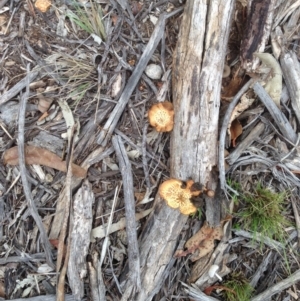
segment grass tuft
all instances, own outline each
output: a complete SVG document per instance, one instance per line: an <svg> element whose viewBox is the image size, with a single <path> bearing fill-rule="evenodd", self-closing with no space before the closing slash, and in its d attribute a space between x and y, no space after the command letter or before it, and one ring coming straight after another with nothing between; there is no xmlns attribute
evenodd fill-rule
<svg viewBox="0 0 300 301"><path fill-rule="evenodd" d="M105 29L103 23L103 15L101 7L99 4L94 3L90 0L89 2L90 4L90 8L87 8L85 5L84 8L80 7L74 0L74 6L76 10L76 12L70 12L67 16L83 30L89 33L90 34L94 34L101 38L103 40L107 39L106 38L106 34Z"/></svg>
<svg viewBox="0 0 300 301"><path fill-rule="evenodd" d="M242 202L244 206L237 214L243 227L253 232L281 241L283 241L286 236L284 228L290 225L290 224L284 215L284 207L287 197L287 193L285 192L277 193L265 188L263 188L259 183L252 193L246 193L242 195Z"/></svg>
<svg viewBox="0 0 300 301"><path fill-rule="evenodd" d="M231 290L225 290L224 293L223 292L226 301L249 301L252 293L254 289L253 288L249 283L247 279L241 274L243 273L233 273L230 275L230 279L224 281L223 284L226 287Z"/></svg>

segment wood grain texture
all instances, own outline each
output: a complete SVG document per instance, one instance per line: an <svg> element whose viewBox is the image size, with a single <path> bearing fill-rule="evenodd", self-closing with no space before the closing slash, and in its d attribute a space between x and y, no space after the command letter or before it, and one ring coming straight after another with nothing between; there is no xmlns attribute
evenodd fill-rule
<svg viewBox="0 0 300 301"><path fill-rule="evenodd" d="M70 255L68 265L68 276L69 284L72 290L75 300L81 300L84 295L84 279L87 274L87 268L86 257L88 252L90 241L92 225L92 205L95 200L91 185L86 179L76 194L74 199L72 220L71 224L72 226L70 237Z"/></svg>

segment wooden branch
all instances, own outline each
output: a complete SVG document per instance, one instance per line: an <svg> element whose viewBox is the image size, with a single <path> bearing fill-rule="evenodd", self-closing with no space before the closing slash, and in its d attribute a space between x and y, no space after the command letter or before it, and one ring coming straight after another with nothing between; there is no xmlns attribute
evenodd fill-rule
<svg viewBox="0 0 300 301"><path fill-rule="evenodd" d="M112 143L114 147L117 158L118 158L119 166L122 175L123 183L123 188L124 198L126 217L126 229L128 244L128 251L129 273L129 278L132 284L132 288L134 288L135 292L139 291L141 287L140 272L140 265L139 250L138 245L136 228L135 211L135 203L133 187L133 180L132 173L131 164L127 155L124 144L119 136L114 136L112 139Z"/></svg>
<svg viewBox="0 0 300 301"><path fill-rule="evenodd" d="M266 300L272 296L277 293L279 293L298 282L300 279L300 270L297 271L287 278L279 282L267 289L262 293L256 296L249 301L262 301Z"/></svg>
<svg viewBox="0 0 300 301"><path fill-rule="evenodd" d="M217 179L213 177L211 171L217 164L217 146L220 96L221 82L224 66L224 60L227 47L227 42L231 21L231 16L235 1L207 1L197 1L195 5L187 4L182 24L183 25L173 64L173 100L175 113L174 128L171 138L171 176L176 178L185 179L191 177L197 182L204 184L209 183L209 188L215 190L217 186ZM214 202L210 199L206 204L206 218L210 225L215 227L219 222L219 217L216 213ZM208 23L205 29L207 19Z"/></svg>
<svg viewBox="0 0 300 301"><path fill-rule="evenodd" d="M186 4L178 44L173 63L173 98L175 110L175 126L172 134L171 149L171 176L185 180L190 177L205 184L209 181L212 185L216 186L216 179L212 182L210 173L217 160L217 146L218 124L221 81L232 12L234 7L234 0L228 1L217 0L219 1L189 0ZM142 288L139 293L126 300L145 301L150 301L159 290L162 284L164 272L174 253L177 242L177 238L187 220L187 216L182 215L177 211L166 206L164 201L157 195L153 212L146 224L141 237L140 251ZM213 201L210 200L208 219L212 224L219 223L213 219ZM127 282L125 288L131 285Z"/></svg>
<svg viewBox="0 0 300 301"><path fill-rule="evenodd" d="M47 234L40 216L39 215L33 199L28 180L27 176L27 172L25 164L24 138L25 116L26 109L26 105L29 95L29 91L30 77L26 75L26 83L25 81L26 88L26 92L21 96L19 113L18 128L18 145L19 163L20 171L24 192L25 197L31 214L36 223L39 230L40 231L41 241L45 251L47 264L53 268L54 268L54 264L52 260L51 246L50 245ZM29 76L29 67L28 65L27 70Z"/></svg>
<svg viewBox="0 0 300 301"><path fill-rule="evenodd" d="M54 301L56 300L56 296L54 295L43 295L34 297L26 298L19 298L17 299L7 300L0 298L0 301ZM76 301L73 295L65 295L65 301Z"/></svg>
<svg viewBox="0 0 300 301"><path fill-rule="evenodd" d="M289 94L290 94L292 106L298 121L299 123L300 121L300 65L297 57L294 52L290 51L282 55L280 59L281 66L284 79L288 89Z"/></svg>
<svg viewBox="0 0 300 301"><path fill-rule="evenodd" d="M263 1L257 0L248 1L248 12L246 28L244 37L241 46L241 55L242 63L246 69L248 61L253 62L253 52L263 52L266 40L269 38L270 30L270 26L273 16L274 6L270 4L275 1L267 0Z"/></svg>
<svg viewBox="0 0 300 301"><path fill-rule="evenodd" d="M17 95L20 91L24 89L28 80L30 84L39 74L39 72L37 71L33 71L33 70L29 73L20 81L13 87L9 90L2 94L0 101L0 105L1 105Z"/></svg>

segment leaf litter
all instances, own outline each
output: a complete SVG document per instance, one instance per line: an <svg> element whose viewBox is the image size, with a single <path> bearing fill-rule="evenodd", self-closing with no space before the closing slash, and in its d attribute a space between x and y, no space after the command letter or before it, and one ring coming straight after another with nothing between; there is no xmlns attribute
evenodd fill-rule
<svg viewBox="0 0 300 301"><path fill-rule="evenodd" d="M127 80L139 61L145 45L153 30L153 22L157 22L161 11L172 11L182 4L155 2L153 7L133 1L130 5L135 19L128 13L124 14L113 2L98 3L94 1L80 1L77 6L72 6L74 1L53 1L42 8L44 15L37 11L31 1L27 1L14 10L14 4L4 6L0 12L2 33L0 48L4 68L1 72L1 115L0 144L5 166L1 166L1 197L0 206L1 240L6 243L0 248L5 257L1 262L5 267L11 287L7 284L5 290L6 298L14 298L44 294L51 291L42 282L56 283L54 276L42 276L46 271L44 254L41 250L38 237L31 239L29 234L32 229L37 232L36 227L28 215L24 213L26 207L22 193L22 185L19 180L17 142L18 98L25 85L21 80L27 77L24 71L28 62L35 66L33 73L36 86L32 85L26 114L25 141L30 142L40 135L41 147L25 145L25 160L32 182L32 188L35 201L39 202L39 213L43 219L53 245L57 244L51 214L59 215L54 211L58 197L63 198L65 175L55 170L67 172L67 162L53 150L43 148L50 136L40 134L46 132L65 143L61 136L73 126L65 121L58 101L66 102L75 118L83 127L79 131L79 141L88 135L83 151L75 150L73 176L82 177L87 176L92 185L96 200L93 209L90 251L103 248L103 237L110 238L106 247L109 252L118 247L115 234L126 226L123 200L123 193L117 198L112 223L107 234L108 217L112 207L111 199L114 189L123 181L113 150L102 157L94 158L88 171L80 166L98 147L97 141L99 132L111 111L107 107L118 102ZM298 176L300 168L298 140L292 145L275 125L266 110L253 118L258 99L250 94L243 94L226 128L232 130L231 137L234 151L229 147L229 160L228 175L232 181L238 181L245 191L250 191L254 183L260 182L276 191L289 189L295 203L293 209L288 203L283 214L293 221L299 210L298 190L300 186ZM147 111L151 105L157 101L171 100L171 91L167 81L153 80L143 76L133 91L127 106L121 117L115 132L120 131L128 145L127 149L133 168L134 192L137 199L136 218L140 220L137 231L145 224L144 218L152 212L152 201L161 176L168 178L169 138L149 128L146 137L142 136ZM270 260L251 244L251 232L247 237L231 232L232 238L228 238L220 227L212 228L202 222L206 221L203 214L200 222L194 218L189 220L189 227L181 233L187 249L176 254L181 257L189 255L191 260L196 262L214 255L218 241L226 239L230 242L227 252L239 259L228 263L233 270L241 271L249 279L254 276L265 282L256 287L259 292L279 282L272 274L273 270L288 280L287 262L291 273L299 268L294 257L294 251L297 246L295 232L299 225L288 229L290 253L285 254L285 259L272 250ZM227 57L231 72L223 81L222 99L230 102L244 83L247 76L258 77L254 69L243 75L240 70L240 64L233 61L237 56L237 32L233 34ZM172 55L170 49L175 49L180 19L178 15L167 26L165 44L156 50L151 58L151 63L169 69L172 65ZM187 296L177 278L187 282L186 269L178 258L155 300L160 300L171 295ZM126 263L119 258L119 265L114 265L107 254L103 259L102 275L111 291L106 294L114 300L120 300L118 280ZM281 90L278 77L282 72L277 66L269 68L269 77L262 75L267 84L266 88L279 108ZM289 11L287 7L280 7L273 31L279 32L279 19L291 24L296 18L296 13ZM266 126L262 132L245 147L241 148L242 143L251 131L255 131L257 122L263 122ZM40 181L35 169L30 168L30 164L40 164L44 171L52 175L51 185ZM283 300L287 296L296 296L300 288L296 285L284 287L277 294L277 300ZM282 31L284 47L288 49L291 43L296 43L297 29L291 35L290 26ZM280 108L296 130L297 124L287 101ZM150 175L151 189L145 187L142 158L145 154ZM18 38L24 36L38 57L34 57L23 46ZM231 214L240 209L237 197L233 193L230 206ZM90 17L89 30L85 30L80 24L86 11ZM239 19L244 15L243 9L237 5L235 25L240 26ZM221 295L211 291L218 286L207 286L206 291L219 300L223 300ZM18 28L21 14L25 14L26 26ZM264 262L269 268L259 275L260 267ZM9 261L17 262L17 268L10 268ZM37 271L41 274L36 278L31 278L31 273ZM277 80L276 89L274 97L272 80ZM94 29L100 20L102 25L99 32ZM77 191L78 182L73 183L73 194ZM19 50L13 48L13 41L20 44ZM44 124L37 124L37 119L45 119ZM19 281L12 281L17 278L12 273L19 273ZM85 287L93 280L85 278ZM163 98L157 92L163 87ZM4 107L3 102L16 106ZM230 188L235 191L235 184L231 182ZM66 286L66 293L71 293L70 287ZM284 79L288 82L288 74L284 73ZM90 128L91 120L97 125ZM234 152L240 154L232 160ZM97 63L92 59L96 53ZM278 65L283 64L283 55ZM45 118L56 111L51 118ZM143 154L143 144L147 149ZM64 156L70 155L63 150Z"/></svg>

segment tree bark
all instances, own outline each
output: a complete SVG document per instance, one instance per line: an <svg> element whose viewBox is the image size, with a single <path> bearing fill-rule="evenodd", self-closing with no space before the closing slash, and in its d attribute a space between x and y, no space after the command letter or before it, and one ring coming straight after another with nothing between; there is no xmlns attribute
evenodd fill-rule
<svg viewBox="0 0 300 301"><path fill-rule="evenodd" d="M173 100L175 111L175 123L171 138L171 177L185 180L189 177L204 184L209 182L210 188L215 188L217 184L217 177L211 177L212 168L217 165L217 144L221 81L232 14L235 1L231 0L226 1L220 0L188 0L184 11L178 43L173 62ZM177 243L177 238L188 218L179 212L166 206L164 201L157 195L154 210L146 224L141 237L140 246L141 273L142 287L141 291L134 295L123 296L122 300L150 301L160 289L164 279L172 265L172 259ZM219 216L216 216L214 208L216 204L210 199L206 205L207 209L206 216L209 223L215 226L219 221ZM129 282L127 281L126 292L128 291Z"/></svg>

